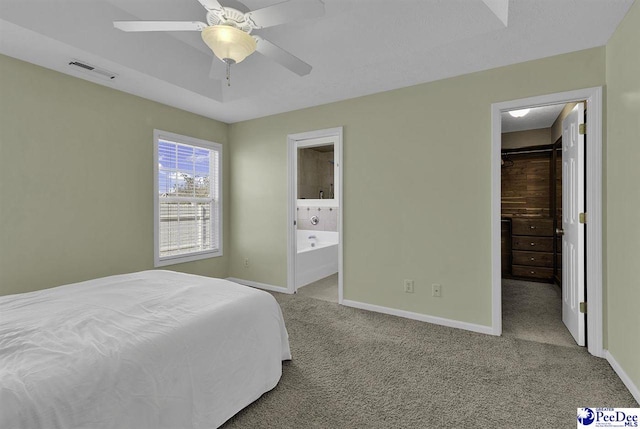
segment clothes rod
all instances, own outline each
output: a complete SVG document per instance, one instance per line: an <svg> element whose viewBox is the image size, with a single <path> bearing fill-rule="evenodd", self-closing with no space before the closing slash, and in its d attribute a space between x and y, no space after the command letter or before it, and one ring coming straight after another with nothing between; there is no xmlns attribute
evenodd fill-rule
<svg viewBox="0 0 640 429"><path fill-rule="evenodd" d="M520 154L536 153L545 152L550 152L554 150L555 149L549 148L547 149L527 150L522 151L518 151L502 152L501 154L504 156Z"/></svg>

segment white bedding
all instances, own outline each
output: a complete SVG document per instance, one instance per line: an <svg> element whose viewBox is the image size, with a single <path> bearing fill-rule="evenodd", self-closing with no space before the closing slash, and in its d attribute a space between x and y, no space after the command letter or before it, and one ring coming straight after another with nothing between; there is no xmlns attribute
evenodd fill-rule
<svg viewBox="0 0 640 429"><path fill-rule="evenodd" d="M277 384L283 371L281 361L291 358L287 333L279 306L271 294L223 280L165 271L146 271L138 273L108 277L30 293L0 297L0 428L215 428Z"/></svg>

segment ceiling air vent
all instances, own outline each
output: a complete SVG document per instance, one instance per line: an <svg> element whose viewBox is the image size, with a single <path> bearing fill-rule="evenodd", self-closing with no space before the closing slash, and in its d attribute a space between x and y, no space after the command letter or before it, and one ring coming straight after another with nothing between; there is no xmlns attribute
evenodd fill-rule
<svg viewBox="0 0 640 429"><path fill-rule="evenodd" d="M99 68L86 63L73 59L68 65L79 71L81 71L107 80L111 80L115 79L118 75L117 74L104 69Z"/></svg>

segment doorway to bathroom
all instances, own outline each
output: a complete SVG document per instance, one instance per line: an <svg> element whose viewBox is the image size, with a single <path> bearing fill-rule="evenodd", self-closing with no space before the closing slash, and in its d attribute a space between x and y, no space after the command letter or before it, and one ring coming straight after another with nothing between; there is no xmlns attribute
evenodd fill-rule
<svg viewBox="0 0 640 429"><path fill-rule="evenodd" d="M343 297L343 262L342 229L343 202L342 127L288 135L288 258L287 290L291 293L295 293L327 301L342 303Z"/></svg>

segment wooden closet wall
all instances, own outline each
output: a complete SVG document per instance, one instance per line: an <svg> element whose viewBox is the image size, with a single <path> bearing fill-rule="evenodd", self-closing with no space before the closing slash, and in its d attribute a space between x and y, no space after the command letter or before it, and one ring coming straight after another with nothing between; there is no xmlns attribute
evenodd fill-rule
<svg viewBox="0 0 640 429"><path fill-rule="evenodd" d="M561 220L561 190L562 184L561 171L562 167L560 151L554 151L555 144L503 151L502 184L502 273L504 277L520 278L528 280L545 281L560 280L562 259L560 253L561 247L555 233L558 215Z"/></svg>

